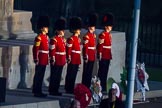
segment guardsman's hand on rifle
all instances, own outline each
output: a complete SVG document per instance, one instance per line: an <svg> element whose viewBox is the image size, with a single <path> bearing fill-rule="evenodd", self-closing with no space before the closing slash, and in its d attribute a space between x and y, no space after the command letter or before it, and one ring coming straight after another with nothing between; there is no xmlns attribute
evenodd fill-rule
<svg viewBox="0 0 162 108"><path fill-rule="evenodd" d="M34 62L37 66L38 64L38 60L36 59L35 58Z"/></svg>
<svg viewBox="0 0 162 108"><path fill-rule="evenodd" d="M88 55L87 55L83 58L85 63L89 62L88 61Z"/></svg>
<svg viewBox="0 0 162 108"><path fill-rule="evenodd" d="M102 57L102 53L99 53L97 56L98 60L100 61Z"/></svg>
<svg viewBox="0 0 162 108"><path fill-rule="evenodd" d="M71 61L71 57L67 58L67 60L68 65Z"/></svg>
<svg viewBox="0 0 162 108"><path fill-rule="evenodd" d="M53 65L55 64L55 58L51 59L50 60L50 64Z"/></svg>

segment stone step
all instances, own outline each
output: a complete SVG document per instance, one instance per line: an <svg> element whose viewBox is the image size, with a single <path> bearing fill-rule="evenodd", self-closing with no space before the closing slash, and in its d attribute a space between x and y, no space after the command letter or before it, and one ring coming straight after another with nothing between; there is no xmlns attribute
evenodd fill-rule
<svg viewBox="0 0 162 108"><path fill-rule="evenodd" d="M147 91L146 94L146 98L151 98L162 97L162 90L154 90L152 91ZM136 92L134 95L134 99L140 99L141 97L141 93L140 92Z"/></svg>
<svg viewBox="0 0 162 108"><path fill-rule="evenodd" d="M6 97L5 102L1 103L0 104L0 108L63 108L63 106L67 106L71 104L70 103L72 99L75 96L71 95L65 95L65 94L62 96L52 96L48 95L47 97L43 98L34 97L31 91L31 89L23 89L9 90L7 89L6 93ZM44 92L48 94L47 91L44 91Z"/></svg>
<svg viewBox="0 0 162 108"><path fill-rule="evenodd" d="M150 91L147 91L146 94L146 100L154 98L157 98L162 97L162 90L154 90ZM134 95L133 99L136 100L141 100L142 99L141 96L141 92L135 92ZM123 94L122 99L122 100L126 100L126 95Z"/></svg>

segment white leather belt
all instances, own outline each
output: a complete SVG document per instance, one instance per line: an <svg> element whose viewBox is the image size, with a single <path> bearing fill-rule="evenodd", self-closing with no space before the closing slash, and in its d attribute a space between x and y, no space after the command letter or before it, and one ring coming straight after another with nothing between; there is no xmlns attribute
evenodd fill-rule
<svg viewBox="0 0 162 108"><path fill-rule="evenodd" d="M95 47L88 47L88 49L95 50Z"/></svg>
<svg viewBox="0 0 162 108"><path fill-rule="evenodd" d="M80 54L81 52L82 51L78 51L72 50L73 53L77 53Z"/></svg>
<svg viewBox="0 0 162 108"><path fill-rule="evenodd" d="M112 46L103 46L103 48L108 49L112 48L110 47Z"/></svg>
<svg viewBox="0 0 162 108"><path fill-rule="evenodd" d="M64 52L55 52L55 54L62 55L66 55L66 53Z"/></svg>
<svg viewBox="0 0 162 108"><path fill-rule="evenodd" d="M50 51L40 50L39 51L40 53L44 53L48 54L49 52Z"/></svg>

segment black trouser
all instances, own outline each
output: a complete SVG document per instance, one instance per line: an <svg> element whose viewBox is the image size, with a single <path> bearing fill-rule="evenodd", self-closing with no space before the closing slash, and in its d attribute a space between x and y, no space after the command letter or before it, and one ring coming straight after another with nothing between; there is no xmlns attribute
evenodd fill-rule
<svg viewBox="0 0 162 108"><path fill-rule="evenodd" d="M57 93L59 89L60 85L61 78L63 66L55 65L51 65L50 81L49 86L49 93Z"/></svg>
<svg viewBox="0 0 162 108"><path fill-rule="evenodd" d="M67 72L65 82L65 89L67 93L73 93L74 85L75 87L75 82L78 70L79 66L79 64L70 64L72 63L68 64L67 68Z"/></svg>
<svg viewBox="0 0 162 108"><path fill-rule="evenodd" d="M42 85L43 81L46 68L46 65L39 65L39 64L35 66L35 73L33 81L33 90L31 91L35 94L39 94L42 93Z"/></svg>
<svg viewBox="0 0 162 108"><path fill-rule="evenodd" d="M93 69L94 61L88 61L86 64L84 61L83 67L83 71L82 80L82 84L83 84L89 88L91 84L91 81Z"/></svg>
<svg viewBox="0 0 162 108"><path fill-rule="evenodd" d="M98 76L101 82L101 86L103 91L106 91L106 85L108 72L109 68L110 60L102 59L99 61L99 65Z"/></svg>

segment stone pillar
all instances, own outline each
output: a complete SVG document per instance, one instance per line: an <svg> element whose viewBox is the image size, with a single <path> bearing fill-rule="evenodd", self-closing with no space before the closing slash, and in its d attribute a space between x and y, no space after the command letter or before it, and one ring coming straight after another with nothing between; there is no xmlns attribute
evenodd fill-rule
<svg viewBox="0 0 162 108"><path fill-rule="evenodd" d="M2 38L6 35L9 35L8 28L10 31L10 27L9 29L7 25L9 25L9 21L7 21L11 18L13 11L13 0L1 0L0 3L0 38Z"/></svg>
<svg viewBox="0 0 162 108"><path fill-rule="evenodd" d="M14 0L1 0L0 3L0 39L15 39L19 38L24 39L33 38L37 35L33 32L30 20L32 16L32 12L27 11L15 10L14 9Z"/></svg>
<svg viewBox="0 0 162 108"><path fill-rule="evenodd" d="M19 62L20 68L20 80L18 86L18 88L27 88L26 81L26 74L28 70L29 72L28 66L29 62L28 58L29 54L29 46L20 46Z"/></svg>
<svg viewBox="0 0 162 108"><path fill-rule="evenodd" d="M3 77L7 79L6 84L7 88L9 84L8 77L9 79L9 76L10 70L12 58L11 59L12 55L12 47L7 46L9 47L6 46L4 47L2 47L1 50L1 61L2 71Z"/></svg>
<svg viewBox="0 0 162 108"><path fill-rule="evenodd" d="M1 0L0 3L0 19L4 19L12 15L13 11L13 0Z"/></svg>

